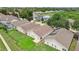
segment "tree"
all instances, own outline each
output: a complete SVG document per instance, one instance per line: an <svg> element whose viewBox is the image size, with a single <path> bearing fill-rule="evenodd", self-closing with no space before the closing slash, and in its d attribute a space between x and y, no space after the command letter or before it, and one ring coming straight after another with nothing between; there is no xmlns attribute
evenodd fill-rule
<svg viewBox="0 0 79 59"><path fill-rule="evenodd" d="M73 29L79 30L79 20L75 20L74 24L72 26Z"/></svg>
<svg viewBox="0 0 79 59"><path fill-rule="evenodd" d="M53 15L47 22L48 25L52 27L60 27L67 28L68 30L69 26L69 22L65 19L62 17L63 16L57 13Z"/></svg>
<svg viewBox="0 0 79 59"><path fill-rule="evenodd" d="M20 13L19 11L20 17L25 18L27 18L29 21L32 17L32 10L26 8L22 8L24 9L21 9Z"/></svg>
<svg viewBox="0 0 79 59"><path fill-rule="evenodd" d="M65 20L65 28L68 29L70 28L69 23L69 21L67 20Z"/></svg>
<svg viewBox="0 0 79 59"><path fill-rule="evenodd" d="M7 10L3 8L1 10L0 8L0 12L6 15L7 14Z"/></svg>
<svg viewBox="0 0 79 59"><path fill-rule="evenodd" d="M47 22L47 24L53 27L54 26L58 26L57 23L59 19L61 19L59 14L54 14Z"/></svg>

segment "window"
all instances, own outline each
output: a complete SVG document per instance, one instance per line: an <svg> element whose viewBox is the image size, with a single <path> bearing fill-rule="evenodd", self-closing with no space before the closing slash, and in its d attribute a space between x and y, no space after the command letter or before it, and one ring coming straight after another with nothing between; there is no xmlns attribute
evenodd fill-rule
<svg viewBox="0 0 79 59"><path fill-rule="evenodd" d="M56 49L56 46L55 47Z"/></svg>
<svg viewBox="0 0 79 59"><path fill-rule="evenodd" d="M63 51L66 51L66 49L62 48Z"/></svg>
<svg viewBox="0 0 79 59"><path fill-rule="evenodd" d="M47 43L48 45L48 42Z"/></svg>
<svg viewBox="0 0 79 59"><path fill-rule="evenodd" d="M42 39L42 37L39 38Z"/></svg>
<svg viewBox="0 0 79 59"><path fill-rule="evenodd" d="M53 47L53 44L52 45Z"/></svg>

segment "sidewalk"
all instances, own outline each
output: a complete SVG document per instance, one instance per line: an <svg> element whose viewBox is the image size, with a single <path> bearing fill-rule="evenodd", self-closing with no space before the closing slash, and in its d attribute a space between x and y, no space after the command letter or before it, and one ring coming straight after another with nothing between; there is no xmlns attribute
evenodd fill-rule
<svg viewBox="0 0 79 59"><path fill-rule="evenodd" d="M10 47L8 45L2 35L0 33L0 37L3 43L8 51L11 51Z"/></svg>

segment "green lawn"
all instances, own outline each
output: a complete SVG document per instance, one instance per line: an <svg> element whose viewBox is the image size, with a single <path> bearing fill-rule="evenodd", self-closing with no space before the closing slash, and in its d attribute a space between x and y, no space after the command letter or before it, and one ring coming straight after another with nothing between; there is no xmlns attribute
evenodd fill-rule
<svg viewBox="0 0 79 59"><path fill-rule="evenodd" d="M14 51L18 50L20 50L22 49L18 47L15 40L14 40L10 37L9 36L4 30L0 30L0 35L1 33L7 43L11 49L12 50L16 50Z"/></svg>
<svg viewBox="0 0 79 59"><path fill-rule="evenodd" d="M7 34L4 30L0 30L0 32L4 37L6 41L10 47L11 49L17 51L15 50L19 51L17 50L24 51L56 51L56 49L44 44L39 44L41 45L34 43L32 40L34 39L21 33L15 30L9 31Z"/></svg>
<svg viewBox="0 0 79 59"><path fill-rule="evenodd" d="M7 51L7 50L2 41L1 40L0 38L0 51Z"/></svg>
<svg viewBox="0 0 79 59"><path fill-rule="evenodd" d="M77 41L76 39L73 39L69 48L69 51L74 51L76 47Z"/></svg>
<svg viewBox="0 0 79 59"><path fill-rule="evenodd" d="M79 20L79 11L66 11L62 12L57 12L65 18L68 19L70 19L70 18L75 20Z"/></svg>

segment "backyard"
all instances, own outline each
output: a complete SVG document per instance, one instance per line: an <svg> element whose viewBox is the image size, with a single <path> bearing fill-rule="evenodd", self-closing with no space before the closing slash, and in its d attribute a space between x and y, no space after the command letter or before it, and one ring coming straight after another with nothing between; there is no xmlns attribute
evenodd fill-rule
<svg viewBox="0 0 79 59"><path fill-rule="evenodd" d="M70 45L69 50L70 51L74 51L76 47L77 41L76 39L73 39Z"/></svg>
<svg viewBox="0 0 79 59"><path fill-rule="evenodd" d="M0 38L0 51L7 51L7 50L2 41L1 40Z"/></svg>
<svg viewBox="0 0 79 59"><path fill-rule="evenodd" d="M34 43L32 40L34 39L30 37L19 32L15 30L9 31L6 33L7 32L2 29L0 29L0 32L4 38L11 49L13 51L57 51L57 49L56 49L44 44L39 44L41 45Z"/></svg>

